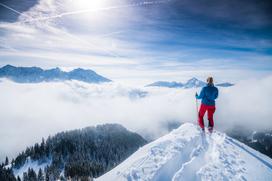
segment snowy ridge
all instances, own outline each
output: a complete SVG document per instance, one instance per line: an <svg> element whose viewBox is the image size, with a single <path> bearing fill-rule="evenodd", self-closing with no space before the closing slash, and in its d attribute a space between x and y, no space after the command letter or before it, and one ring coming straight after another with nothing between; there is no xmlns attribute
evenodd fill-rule
<svg viewBox="0 0 272 181"><path fill-rule="evenodd" d="M97 181L118 180L122 181L125 180L134 181L138 180L145 181L151 180L158 181L164 181L171 180L175 181L184 180L212 180L216 181L221 180L271 180L272 176L272 160L268 157L229 137L222 133L216 131L211 135L207 133L203 134L194 124L186 123L170 133L149 144L146 145L140 149L118 166L97 179Z"/></svg>

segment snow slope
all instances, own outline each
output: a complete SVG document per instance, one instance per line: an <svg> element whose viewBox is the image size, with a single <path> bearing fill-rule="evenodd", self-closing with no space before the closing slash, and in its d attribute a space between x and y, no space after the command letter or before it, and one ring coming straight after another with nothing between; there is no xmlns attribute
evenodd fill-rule
<svg viewBox="0 0 272 181"><path fill-rule="evenodd" d="M15 169L14 167L13 172L16 177L19 176L22 180L23 176L23 173L28 171L29 168L31 168L38 174L39 169L45 170L44 169L45 167L51 164L52 160L51 159L46 161L47 162L39 163L38 161L34 161L29 157L28 157L25 163L20 169Z"/></svg>
<svg viewBox="0 0 272 181"><path fill-rule="evenodd" d="M170 133L142 147L122 163L107 173L95 180L98 181L112 181L110 180L121 181L125 180L132 181L146 181L150 180L159 181L166 181L170 180L174 181L183 180L212 180L216 181L227 180L256 180L260 181L272 179L272 160L268 157L229 137L222 133L216 131L211 135L208 133L204 134L198 129L196 125L186 123Z"/></svg>

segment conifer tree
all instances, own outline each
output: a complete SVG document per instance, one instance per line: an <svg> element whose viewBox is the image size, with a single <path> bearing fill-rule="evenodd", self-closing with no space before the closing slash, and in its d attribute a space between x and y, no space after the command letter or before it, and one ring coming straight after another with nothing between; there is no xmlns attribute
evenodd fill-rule
<svg viewBox="0 0 272 181"><path fill-rule="evenodd" d="M42 169L40 168L38 172L38 181L44 181L45 180Z"/></svg>
<svg viewBox="0 0 272 181"><path fill-rule="evenodd" d="M8 157L6 155L5 164L6 165L10 164L9 163Z"/></svg>
<svg viewBox="0 0 272 181"><path fill-rule="evenodd" d="M21 181L21 179L18 175L17 177L17 181Z"/></svg>

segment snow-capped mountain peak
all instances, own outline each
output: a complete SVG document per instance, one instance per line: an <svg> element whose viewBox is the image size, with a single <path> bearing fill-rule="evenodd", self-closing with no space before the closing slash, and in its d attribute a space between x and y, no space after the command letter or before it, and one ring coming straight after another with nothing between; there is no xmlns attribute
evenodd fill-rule
<svg viewBox="0 0 272 181"><path fill-rule="evenodd" d="M198 129L196 125L186 123L181 126L167 135L160 138L142 147L122 163L107 173L95 180L100 181L105 181L109 180L122 181L128 180L132 181L141 180L148 180L152 181L163 180L170 180L174 181L185 180L212 180L216 181L221 180L270 180L272 177L272 160L268 157L229 137L222 133L216 131L211 135L207 133L203 134L201 130Z"/></svg>
<svg viewBox="0 0 272 181"><path fill-rule="evenodd" d="M56 68L44 70L42 68L36 67L16 67L11 65L7 65L1 68L0 69L0 78L7 78L16 82L23 83L37 83L47 81L45 82L55 81L76 80L85 82L90 83L96 83L109 82L112 81L98 74L92 70L79 68L73 70L69 72L62 71L59 67Z"/></svg>
<svg viewBox="0 0 272 181"><path fill-rule="evenodd" d="M197 78L194 77L190 79L184 84L184 88L191 88L198 87L202 87L206 85L206 83L197 79Z"/></svg>

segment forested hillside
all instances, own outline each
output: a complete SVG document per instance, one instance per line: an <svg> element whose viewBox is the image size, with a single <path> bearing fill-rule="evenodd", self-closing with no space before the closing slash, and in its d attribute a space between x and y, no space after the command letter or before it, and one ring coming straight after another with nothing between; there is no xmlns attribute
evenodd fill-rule
<svg viewBox="0 0 272 181"><path fill-rule="evenodd" d="M26 148L26 150L20 153L16 158L12 160L10 166L3 166L0 173L8 175L12 179L13 177L12 170L15 176L19 176L25 180L38 180L38 176L42 180L55 180L60 178L64 179L69 177L74 178L90 178L97 177L111 169L117 165L134 152L141 146L142 146L147 142L139 135L129 131L120 125L114 124L107 124L76 130L63 132L59 133L52 137L48 137L45 141L44 138L41 143L37 143L33 146ZM7 163L2 165L8 165Z"/></svg>

